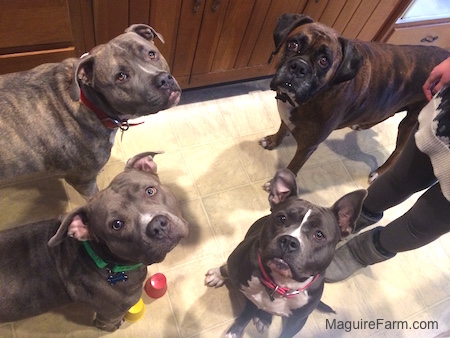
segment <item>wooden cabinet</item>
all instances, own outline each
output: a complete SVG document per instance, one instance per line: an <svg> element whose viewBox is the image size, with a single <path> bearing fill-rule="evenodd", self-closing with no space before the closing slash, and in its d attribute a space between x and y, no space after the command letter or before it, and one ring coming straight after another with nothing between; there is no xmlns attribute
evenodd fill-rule
<svg viewBox="0 0 450 338"><path fill-rule="evenodd" d="M84 11L89 13L89 6L86 1L58 0L41 0L37 1L17 0L13 1L5 0L0 0L0 73L7 73L32 68L42 63L49 62L58 62L66 58L78 55L85 50L86 43L89 43L89 35L92 35L92 30L86 34L85 30L89 30L89 25L84 24L82 19ZM94 44L93 37L90 44Z"/></svg>
<svg viewBox="0 0 450 338"><path fill-rule="evenodd" d="M388 43L399 44L418 44L428 46L432 46L430 45L441 47L446 49L450 49L450 19L445 20L438 20L442 22L433 21L416 23L412 25L397 25L393 30L392 34L387 41Z"/></svg>
<svg viewBox="0 0 450 338"><path fill-rule="evenodd" d="M438 46L443 48L450 49L450 2L447 0L413 0L399 18L387 31L382 41L395 44L413 44L429 46Z"/></svg>
<svg viewBox="0 0 450 338"><path fill-rule="evenodd" d="M169 0L46 0L34 1L18 0L12 1L0 0L0 26L4 32L14 30L15 38L3 37L0 41L0 72L30 68L38 62L58 61L64 57L78 56L98 44L103 43L120 34L132 23L148 23L164 36L165 44L155 41L170 66L173 74L183 88L188 88L265 76L274 73L275 65L267 62L274 48L273 30L280 15L287 12L308 14L315 19L333 27L346 37L373 41L382 27L395 21L393 14L406 0ZM11 67L5 65L15 59L14 53L27 54L22 63ZM15 24L19 18L23 25ZM40 56L34 59L31 54Z"/></svg>

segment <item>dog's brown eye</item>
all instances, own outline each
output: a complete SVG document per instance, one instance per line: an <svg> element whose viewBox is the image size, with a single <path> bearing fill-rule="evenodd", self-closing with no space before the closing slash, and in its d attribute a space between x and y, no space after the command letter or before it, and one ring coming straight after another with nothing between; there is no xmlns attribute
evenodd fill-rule
<svg viewBox="0 0 450 338"><path fill-rule="evenodd" d="M150 58L151 59L155 59L156 57L156 53L154 51L150 51L148 54Z"/></svg>
<svg viewBox="0 0 450 338"><path fill-rule="evenodd" d="M117 231L122 229L124 226L124 222L120 220L114 220L111 225L113 230Z"/></svg>
<svg viewBox="0 0 450 338"><path fill-rule="evenodd" d="M278 218L278 222L284 224L286 220L286 216L284 215L279 215Z"/></svg>
<svg viewBox="0 0 450 338"><path fill-rule="evenodd" d="M157 190L156 188L152 187L148 187L146 190L146 194L150 196L152 196L156 194Z"/></svg>
<svg viewBox="0 0 450 338"><path fill-rule="evenodd" d="M325 238L325 236L322 231L318 230L314 235L314 238L318 240L321 240Z"/></svg>
<svg viewBox="0 0 450 338"><path fill-rule="evenodd" d="M118 73L117 78L117 80L122 82L123 81L127 79L128 77L128 75L123 72L119 72L121 73Z"/></svg>
<svg viewBox="0 0 450 338"><path fill-rule="evenodd" d="M297 50L298 47L298 43L294 41L290 41L287 46L289 48L287 49L293 50Z"/></svg>
<svg viewBox="0 0 450 338"><path fill-rule="evenodd" d="M322 67L326 67L328 64L328 58L324 56L322 56L319 60L319 65Z"/></svg>

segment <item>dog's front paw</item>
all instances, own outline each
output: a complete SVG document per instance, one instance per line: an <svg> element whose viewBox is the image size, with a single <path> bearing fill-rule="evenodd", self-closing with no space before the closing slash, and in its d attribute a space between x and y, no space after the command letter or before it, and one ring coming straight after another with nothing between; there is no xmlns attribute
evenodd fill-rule
<svg viewBox="0 0 450 338"><path fill-rule="evenodd" d="M253 318L253 322L257 330L260 334L262 334L268 329L272 322L272 315L268 313L261 310L258 310L254 317Z"/></svg>
<svg viewBox="0 0 450 338"><path fill-rule="evenodd" d="M268 324L262 321L258 318L254 317L253 320L253 322L257 330L260 334L262 334L269 328L270 324Z"/></svg>
<svg viewBox="0 0 450 338"><path fill-rule="evenodd" d="M209 287L213 287L217 288L223 286L225 282L225 278L221 275L220 270L220 268L212 268L206 273L205 278L204 284Z"/></svg>
<svg viewBox="0 0 450 338"><path fill-rule="evenodd" d="M280 142L277 142L276 137L275 135L269 135L260 140L259 143L264 149L271 150L275 149L278 146Z"/></svg>
<svg viewBox="0 0 450 338"><path fill-rule="evenodd" d="M105 331L112 332L116 331L122 324L124 322L124 318L122 318L120 322L111 324L111 322L104 321L100 319L97 317L94 321L94 326L100 329Z"/></svg>
<svg viewBox="0 0 450 338"><path fill-rule="evenodd" d="M371 184L377 179L379 175L377 171L374 171L370 173L368 179L368 183Z"/></svg>

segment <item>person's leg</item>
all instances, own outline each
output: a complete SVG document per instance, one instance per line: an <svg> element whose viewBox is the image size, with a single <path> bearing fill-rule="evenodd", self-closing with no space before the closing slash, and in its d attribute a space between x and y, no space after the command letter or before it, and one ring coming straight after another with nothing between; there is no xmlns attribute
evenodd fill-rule
<svg viewBox="0 0 450 338"><path fill-rule="evenodd" d="M415 193L429 187L436 182L431 162L428 156L420 151L416 146L414 136L415 130L411 134L399 158L390 169L374 181L368 188L368 195L363 204L361 215L356 224L355 233L364 228L377 222L382 218L384 211L394 206L399 204Z"/></svg>
<svg viewBox="0 0 450 338"><path fill-rule="evenodd" d="M383 261L392 257L398 252L415 249L431 242L450 230L450 203L442 194L439 183L437 183L427 190L418 200L409 211L402 216L388 224L386 227L378 227L363 233L353 238L349 242L337 249L334 259L326 271L325 280L328 282L336 282L344 279L363 267Z"/></svg>
<svg viewBox="0 0 450 338"><path fill-rule="evenodd" d="M390 223L380 231L379 243L385 250L395 253L411 250L421 247L433 241L442 235L450 231L450 203L443 195L439 183L436 183L421 196L409 211L402 216Z"/></svg>

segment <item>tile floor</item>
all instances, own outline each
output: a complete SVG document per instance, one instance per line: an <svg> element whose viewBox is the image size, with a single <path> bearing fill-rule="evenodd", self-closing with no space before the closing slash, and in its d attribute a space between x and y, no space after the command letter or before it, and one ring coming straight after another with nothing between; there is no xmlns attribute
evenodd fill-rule
<svg viewBox="0 0 450 338"><path fill-rule="evenodd" d="M190 222L190 235L169 254L164 262L149 267L149 276L159 271L165 274L168 280L168 292L161 299L153 300L143 293L146 312L144 318L135 323L125 322L119 330L111 334L100 331L90 325L94 313L81 306L68 306L57 311L13 323L0 324L0 337L208 337L222 337L242 307L241 296L224 288L210 289L203 286L204 273L210 268L221 265L235 246L241 241L250 225L269 210L266 193L261 189L262 184L272 177L277 168L286 166L294 153L295 141L289 136L276 151L265 151L256 142L264 136L277 130L279 122L274 95L268 88L268 79L258 81L186 91L179 106L146 118L145 123L117 136L110 161L98 178L100 187L105 187L113 177L122 170L125 160L139 152L164 149L164 154L156 156L161 180L171 186L181 202L186 219ZM344 282L326 285L323 300L336 311L336 315L313 312L299 337L433 337L450 335L450 234L425 247L399 255L394 259L367 269ZM297 177L303 198L328 207L342 195L358 188L366 188L368 172L385 160L394 146L399 115L363 133L346 129L333 132L308 161ZM77 193L62 180L52 177L0 186L0 208L1 228L7 228L28 222L55 217L83 203ZM325 323L334 321L378 321L383 324L373 329L329 329ZM439 329L403 330L385 328L385 323L404 321L409 324L436 321ZM280 331L281 322L277 317L267 333L259 335L251 323L246 329L245 337L276 337ZM414 203L412 199L386 212L382 225L405 211Z"/></svg>

